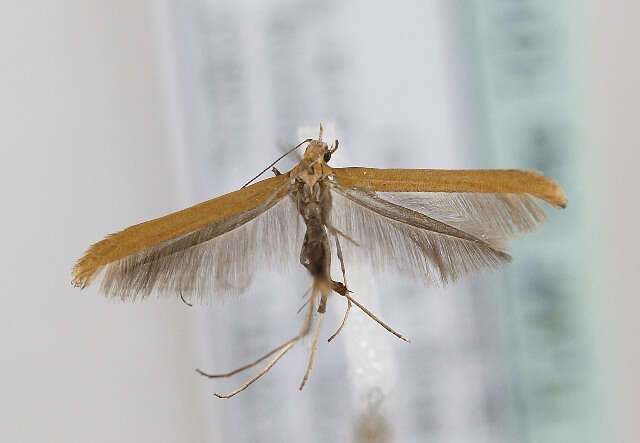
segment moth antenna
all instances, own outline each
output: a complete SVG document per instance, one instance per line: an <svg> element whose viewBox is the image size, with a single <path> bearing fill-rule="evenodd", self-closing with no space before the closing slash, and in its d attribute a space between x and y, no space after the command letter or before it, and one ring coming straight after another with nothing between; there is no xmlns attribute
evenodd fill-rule
<svg viewBox="0 0 640 443"><path fill-rule="evenodd" d="M265 172L275 165L276 163L289 154L294 151L305 143L311 142L313 140L311 139L306 139L282 155L280 157L270 164L265 168L258 174L253 178L242 186L242 188L244 188L250 184L259 177Z"/></svg>
<svg viewBox="0 0 640 443"><path fill-rule="evenodd" d="M319 132L318 141L322 142L323 131L323 127L322 123L320 123L319 128Z"/></svg>

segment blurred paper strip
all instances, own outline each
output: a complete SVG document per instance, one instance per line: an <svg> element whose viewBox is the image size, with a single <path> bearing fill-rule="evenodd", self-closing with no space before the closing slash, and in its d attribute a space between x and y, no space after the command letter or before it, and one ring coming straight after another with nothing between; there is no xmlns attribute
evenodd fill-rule
<svg viewBox="0 0 640 443"><path fill-rule="evenodd" d="M340 129L340 141L351 148L336 152L336 167L362 164L389 168L424 167L450 169L472 167L464 134L468 131L461 82L456 63L461 56L452 23L458 18L449 1L404 3L277 1L256 9L244 2L199 0L174 8L176 42L185 115L185 133L195 201L238 188L242 170L261 171L266 153L280 146L289 146L299 126L331 121ZM444 441L510 442L504 379L496 338L495 301L480 280L442 290L409 285L390 274L379 292L380 315L407 325L414 343L405 350L386 351L375 376L383 381L375 391L375 380L345 384L344 374L364 366L354 358L366 357L372 346L360 346L361 355L348 350L362 341L347 328L330 346L346 346L346 352L333 352L332 358L319 359L307 395L301 398L290 382L305 349L293 350L277 371L264 378L262 389L248 390L229 405L204 400L201 406L212 433L237 442L301 440L306 442L347 441L374 433L389 441ZM274 341L291 333L285 326L296 321L292 300L300 300L306 277L296 273L286 277L259 275L259 288L246 296L253 308L229 302L223 311L214 309L201 317L203 366L212 367L230 361L242 362L247 355L257 355ZM276 297L261 288L292 288ZM385 337L375 344L386 350ZM384 426L370 426L371 417ZM371 271L363 269L360 275L368 277Z"/></svg>
<svg viewBox="0 0 640 443"><path fill-rule="evenodd" d="M501 301L506 353L511 375L510 390L512 401L516 441L553 443L600 441L599 420L594 420L600 413L594 387L594 366L586 314L586 294L588 290L588 257L581 246L591 241L583 221L589 210L578 191L579 176L575 160L581 153L574 137L577 111L571 75L574 60L568 48L568 27L576 25L571 3L546 1L527 2L475 1L465 3L464 28L467 34L474 81L477 139L483 141L482 158L494 159L487 167L509 167L516 164L539 170L560 180L572 199L569 210L559 223L561 227L552 232L543 230L536 235L536 241L515 246L514 253L518 258L504 275Z"/></svg>

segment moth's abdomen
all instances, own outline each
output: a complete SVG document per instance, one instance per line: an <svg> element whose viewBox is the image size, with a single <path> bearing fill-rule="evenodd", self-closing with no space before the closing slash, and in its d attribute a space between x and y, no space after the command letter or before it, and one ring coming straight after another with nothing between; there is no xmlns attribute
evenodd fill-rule
<svg viewBox="0 0 640 443"><path fill-rule="evenodd" d="M323 226L315 223L307 223L307 230L301 252L301 262L308 270L313 277L328 277L330 265L330 251L327 236Z"/></svg>

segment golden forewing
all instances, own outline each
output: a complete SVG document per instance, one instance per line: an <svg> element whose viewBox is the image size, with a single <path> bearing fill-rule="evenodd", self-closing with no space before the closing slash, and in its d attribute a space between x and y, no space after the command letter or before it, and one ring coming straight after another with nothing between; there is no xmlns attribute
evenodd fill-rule
<svg viewBox="0 0 640 443"><path fill-rule="evenodd" d="M302 236L296 235L299 219L296 206L289 197L268 199L258 207L204 226L190 233L144 249L107 265L101 288L105 295L126 300L134 300L148 296L154 290L160 295L180 295L185 299L202 301L225 294L240 294L248 288L254 276L260 269L269 268L282 272L296 263Z"/></svg>
<svg viewBox="0 0 640 443"><path fill-rule="evenodd" d="M567 202L566 196L563 190L551 179L538 172L523 170L444 170L422 169L380 169L356 167L331 169L335 178L340 185L348 189L361 189L385 192L431 192L484 193L515 194L529 194L545 201L555 207L565 207Z"/></svg>
<svg viewBox="0 0 640 443"><path fill-rule="evenodd" d="M215 224L248 211L254 210L271 198L275 202L286 195L289 174L283 174L259 182L255 184L239 190L162 217L132 226L122 231L109 235L103 240L91 246L82 258L77 262L72 271L72 285L86 287L104 266L152 247L188 234L210 225Z"/></svg>

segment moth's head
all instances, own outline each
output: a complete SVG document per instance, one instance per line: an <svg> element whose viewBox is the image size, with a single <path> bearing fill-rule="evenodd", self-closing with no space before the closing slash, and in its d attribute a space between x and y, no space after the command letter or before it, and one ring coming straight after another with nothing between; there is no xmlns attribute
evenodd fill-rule
<svg viewBox="0 0 640 443"><path fill-rule="evenodd" d="M326 163L330 160L332 154L337 148L338 143L336 139L335 146L331 148L322 140L323 128L321 123L320 126L318 139L309 141L309 143L304 154L304 162L308 165L312 165L318 162L322 161Z"/></svg>

